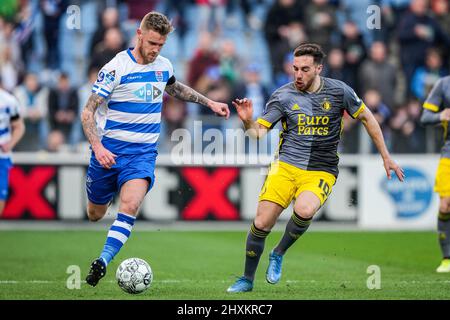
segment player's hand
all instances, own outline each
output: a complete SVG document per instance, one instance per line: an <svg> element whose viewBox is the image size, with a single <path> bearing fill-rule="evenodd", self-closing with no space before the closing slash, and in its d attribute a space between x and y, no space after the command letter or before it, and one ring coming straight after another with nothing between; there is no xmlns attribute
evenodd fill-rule
<svg viewBox="0 0 450 320"><path fill-rule="evenodd" d="M208 105L213 112L218 115L227 119L228 119L230 115L230 111L227 104L219 102L211 101Z"/></svg>
<svg viewBox="0 0 450 320"><path fill-rule="evenodd" d="M95 147L96 148L93 147L94 154L97 160L100 164L103 167L107 169L111 169L112 166L116 164L115 159L117 156L105 148L100 144Z"/></svg>
<svg viewBox="0 0 450 320"><path fill-rule="evenodd" d="M450 121L450 108L447 108L443 110L440 114L440 120L443 121Z"/></svg>
<svg viewBox="0 0 450 320"><path fill-rule="evenodd" d="M242 99L235 99L232 103L235 108L236 108L239 118L243 121L249 121L253 119L253 112L252 101L249 99L246 98Z"/></svg>
<svg viewBox="0 0 450 320"><path fill-rule="evenodd" d="M398 179L402 182L404 181L405 175L403 169L396 163L390 158L386 158L388 159L384 160L384 165L388 179L390 180L391 178L391 172L389 171L393 170L395 173Z"/></svg>

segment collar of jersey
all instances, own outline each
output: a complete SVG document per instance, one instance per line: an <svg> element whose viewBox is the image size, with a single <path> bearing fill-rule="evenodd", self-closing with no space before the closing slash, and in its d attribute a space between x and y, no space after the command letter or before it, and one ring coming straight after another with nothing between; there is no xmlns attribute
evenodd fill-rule
<svg viewBox="0 0 450 320"><path fill-rule="evenodd" d="M302 91L296 88L298 87L295 86L295 81L293 84L295 89L300 92L306 94L316 94L320 93L324 86L324 82L323 77L319 76L320 78L320 84L319 88L315 91L314 92Z"/></svg>
<svg viewBox="0 0 450 320"><path fill-rule="evenodd" d="M133 46L132 48L128 48L127 52L130 57L134 63L138 63L137 62L131 51L135 48Z"/></svg>

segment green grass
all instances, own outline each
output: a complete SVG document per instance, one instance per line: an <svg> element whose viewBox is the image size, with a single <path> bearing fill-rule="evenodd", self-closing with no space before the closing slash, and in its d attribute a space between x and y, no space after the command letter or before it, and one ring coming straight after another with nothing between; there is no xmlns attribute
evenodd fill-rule
<svg viewBox="0 0 450 320"><path fill-rule="evenodd" d="M68 265L78 265L81 269L81 277L83 281L92 259L98 255L104 243L106 232L88 231L0 231L0 299L208 299L417 299L450 299L450 274L435 274L435 269L441 258L435 233L428 232L310 232L304 235L287 254L284 261L282 281L276 285L266 284L264 275L268 260L267 254L281 236L280 232L272 232L266 242L266 250L260 262L253 293L230 295L224 291L243 271L246 232L187 232L135 232L113 262L109 265L106 277L94 289L83 282L80 289L69 290L66 286ZM122 292L115 282L115 271L120 261L130 257L139 257L148 261L154 272L154 280L151 288L142 295L130 295ZM368 290L366 283L369 276L366 269L371 265L378 265L381 270L381 290Z"/></svg>

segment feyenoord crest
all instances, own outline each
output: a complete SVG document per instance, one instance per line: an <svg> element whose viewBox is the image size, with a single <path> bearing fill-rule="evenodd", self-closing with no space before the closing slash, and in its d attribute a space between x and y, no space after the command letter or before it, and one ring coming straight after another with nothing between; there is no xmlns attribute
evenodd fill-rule
<svg viewBox="0 0 450 320"><path fill-rule="evenodd" d="M331 108L331 103L327 100L329 99L325 98L322 103L321 105L322 107L325 111L329 111Z"/></svg>
<svg viewBox="0 0 450 320"><path fill-rule="evenodd" d="M159 82L162 82L163 80L163 72L161 71L155 71L156 80Z"/></svg>

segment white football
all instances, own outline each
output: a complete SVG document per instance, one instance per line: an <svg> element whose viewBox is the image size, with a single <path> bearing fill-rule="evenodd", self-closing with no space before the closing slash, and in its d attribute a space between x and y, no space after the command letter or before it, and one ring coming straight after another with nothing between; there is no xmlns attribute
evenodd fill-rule
<svg viewBox="0 0 450 320"><path fill-rule="evenodd" d="M119 287L128 293L132 294L136 294L141 293L148 289L151 285L153 278L153 274L152 270L150 266L145 260L138 258L130 258L121 262L117 269L116 274L116 278L118 282Z"/></svg>

